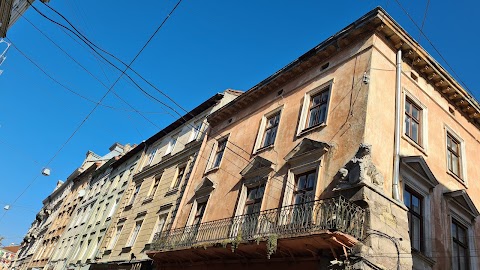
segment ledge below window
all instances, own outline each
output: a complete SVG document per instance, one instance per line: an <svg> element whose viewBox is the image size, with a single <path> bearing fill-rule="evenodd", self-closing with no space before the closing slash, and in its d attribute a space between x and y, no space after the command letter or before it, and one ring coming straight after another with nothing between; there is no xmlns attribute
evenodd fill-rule
<svg viewBox="0 0 480 270"><path fill-rule="evenodd" d="M169 196L174 194L178 192L178 187L174 187L176 188L172 188L167 191L165 195L165 196Z"/></svg>
<svg viewBox="0 0 480 270"><path fill-rule="evenodd" d="M131 251L132 247L130 246L128 247L123 247L121 250L122 253L125 253Z"/></svg>
<svg viewBox="0 0 480 270"><path fill-rule="evenodd" d="M274 148L274 144L273 144L259 148L256 150L255 150L254 154L258 154L260 153Z"/></svg>
<svg viewBox="0 0 480 270"><path fill-rule="evenodd" d="M325 122L322 123L311 127L309 127L304 129L297 134L297 137L301 137L306 135L312 132L317 130L322 129L327 126Z"/></svg>
<svg viewBox="0 0 480 270"><path fill-rule="evenodd" d="M124 211L127 211L131 209L133 205L134 204L130 204L126 206L125 205Z"/></svg>
<svg viewBox="0 0 480 270"><path fill-rule="evenodd" d="M218 171L220 167L213 167L215 168L211 168L206 171L205 171L204 175L206 175L217 171L217 169Z"/></svg>

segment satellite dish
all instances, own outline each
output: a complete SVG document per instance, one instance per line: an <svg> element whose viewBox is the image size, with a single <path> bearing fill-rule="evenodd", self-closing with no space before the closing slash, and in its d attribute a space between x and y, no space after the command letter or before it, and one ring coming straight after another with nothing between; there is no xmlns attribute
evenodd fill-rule
<svg viewBox="0 0 480 270"><path fill-rule="evenodd" d="M10 209L10 205L5 205L4 208L4 210L9 210Z"/></svg>

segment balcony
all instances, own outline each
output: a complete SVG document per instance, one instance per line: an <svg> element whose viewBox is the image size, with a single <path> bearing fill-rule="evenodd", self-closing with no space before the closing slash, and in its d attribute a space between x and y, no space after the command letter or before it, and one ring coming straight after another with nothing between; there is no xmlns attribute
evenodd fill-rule
<svg viewBox="0 0 480 270"><path fill-rule="evenodd" d="M179 228L157 234L151 248L150 256L158 260L162 257L162 253L167 253L194 248L198 251L197 247L203 247L206 251L207 247L231 247L232 251L241 244L258 244L263 243L268 250L274 240L276 248L278 240L278 247L298 245L295 241L302 241L317 249L329 249L343 246L348 247L352 246L363 237L363 228L365 217L365 210L342 197L330 198L332 199L319 200L262 211L256 213L202 223L197 225ZM165 259L171 258L171 254L165 254ZM268 251L268 258L274 252Z"/></svg>

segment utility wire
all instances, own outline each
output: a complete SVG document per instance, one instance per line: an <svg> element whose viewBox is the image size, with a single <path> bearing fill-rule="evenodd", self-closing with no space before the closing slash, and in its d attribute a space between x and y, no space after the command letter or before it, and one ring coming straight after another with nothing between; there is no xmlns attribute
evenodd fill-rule
<svg viewBox="0 0 480 270"><path fill-rule="evenodd" d="M460 77L446 59L436 47L433 43L423 31L422 28L415 21L408 12L403 6L399 0L395 0L395 2L399 5L402 10L419 31L421 34L428 42L431 46L441 58L449 68L453 74L457 77L458 81L463 85L468 93L472 96L473 96L473 94L470 90L466 84Z"/></svg>
<svg viewBox="0 0 480 270"><path fill-rule="evenodd" d="M168 15L157 28L154 32L131 61L112 85L95 106L87 115L77 127L73 132L61 146L50 159L47 163L45 167L48 167L58 155L71 140L86 122L99 106L100 103L104 100L128 69L137 59L142 53L151 41L156 35L173 13L182 1L183 0L179 0L175 6ZM14 201L12 204L15 204L18 200L30 187L34 182L38 179L39 175L37 175ZM4 214L0 217L0 221L2 220L6 213L5 211Z"/></svg>

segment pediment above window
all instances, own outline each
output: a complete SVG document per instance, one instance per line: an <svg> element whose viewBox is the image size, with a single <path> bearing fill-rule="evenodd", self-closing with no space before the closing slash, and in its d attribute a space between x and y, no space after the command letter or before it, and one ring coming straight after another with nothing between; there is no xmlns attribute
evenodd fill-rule
<svg viewBox="0 0 480 270"><path fill-rule="evenodd" d="M324 154L329 150L331 146L327 143L313 140L306 138L304 138L301 142L296 145L284 158L287 162L291 162L295 161L299 159L314 157L320 157Z"/></svg>
<svg viewBox="0 0 480 270"><path fill-rule="evenodd" d="M463 190L460 190L449 192L444 193L444 196L450 199L449 202L454 204L452 206L459 208L465 212L472 220L478 216L480 215L480 213L467 193L465 189L461 189Z"/></svg>
<svg viewBox="0 0 480 270"><path fill-rule="evenodd" d="M208 178L209 177L204 177L200 183L195 189L195 197L202 197L211 193L216 187L216 183Z"/></svg>
<svg viewBox="0 0 480 270"><path fill-rule="evenodd" d="M421 181L421 185L430 190L439 184L438 180L435 177L429 167L424 158L420 156L407 156L401 158L401 169L403 174L407 173L415 178L415 182Z"/></svg>
<svg viewBox="0 0 480 270"><path fill-rule="evenodd" d="M241 174L243 178L251 178L268 174L269 172L273 170L272 166L272 162L260 156L257 156L251 160L247 165L240 173Z"/></svg>

